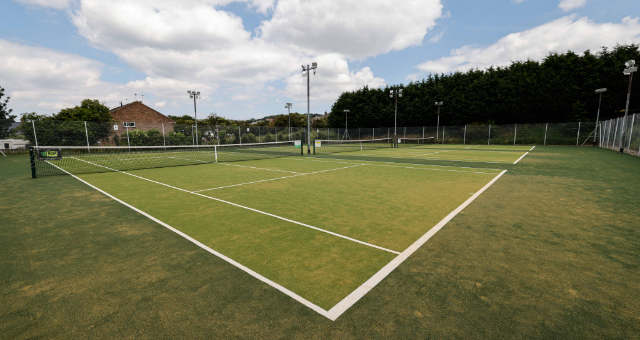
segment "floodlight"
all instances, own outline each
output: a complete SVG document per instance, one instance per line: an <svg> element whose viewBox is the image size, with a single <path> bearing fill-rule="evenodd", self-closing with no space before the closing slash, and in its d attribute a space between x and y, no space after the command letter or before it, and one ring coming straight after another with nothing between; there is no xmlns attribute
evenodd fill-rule
<svg viewBox="0 0 640 340"><path fill-rule="evenodd" d="M302 73L302 77L307 77L307 73Z"/></svg>
<svg viewBox="0 0 640 340"><path fill-rule="evenodd" d="M631 72L627 70L629 69L625 69L623 72L624 75L630 75L631 73Z"/></svg>
<svg viewBox="0 0 640 340"><path fill-rule="evenodd" d="M631 66L635 65L635 60L630 60L628 61L624 64L628 67L633 67Z"/></svg>
<svg viewBox="0 0 640 340"><path fill-rule="evenodd" d="M317 62L312 62L312 67L315 68L317 67Z"/></svg>
<svg viewBox="0 0 640 340"><path fill-rule="evenodd" d="M302 66L302 70L305 71L305 68L303 64Z"/></svg>
<svg viewBox="0 0 640 340"><path fill-rule="evenodd" d="M607 91L607 88L603 88L595 90L596 93L602 93Z"/></svg>

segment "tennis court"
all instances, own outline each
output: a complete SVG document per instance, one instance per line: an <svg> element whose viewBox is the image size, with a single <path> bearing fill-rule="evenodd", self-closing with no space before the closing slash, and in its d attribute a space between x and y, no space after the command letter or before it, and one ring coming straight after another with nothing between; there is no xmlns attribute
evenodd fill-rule
<svg viewBox="0 0 640 340"><path fill-rule="evenodd" d="M82 150L60 149L66 157L39 162L75 175L78 179L183 236L199 246L295 299L333 321L355 303L459 212L507 171L494 164L481 164L483 159L504 159L504 163L512 163L531 149L521 147L493 149L457 150L436 145L395 148L382 142L369 148L341 149L324 156L319 151L329 152L329 148L319 149L315 156L301 156L300 149L285 145L273 145L267 148L245 146L241 149L146 148L137 150L131 148ZM406 162L412 159L428 160L427 154L438 150L474 154L478 167L432 165ZM352 154L391 158L403 157L405 162L336 159L331 155L347 156ZM224 161L224 153L232 157Z"/></svg>

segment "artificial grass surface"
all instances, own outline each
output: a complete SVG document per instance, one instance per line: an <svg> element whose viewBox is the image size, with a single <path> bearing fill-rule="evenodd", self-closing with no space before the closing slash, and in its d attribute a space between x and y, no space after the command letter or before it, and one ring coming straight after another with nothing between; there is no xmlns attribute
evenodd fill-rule
<svg viewBox="0 0 640 340"><path fill-rule="evenodd" d="M0 334L8 338L70 338L74 337L161 338L425 338L560 338L567 339L638 338L640 313L640 254L640 213L637 208L640 159L603 149L567 147L537 147L517 165L502 165L508 172L345 314L332 322L138 214L96 192L69 176L29 179L28 157L0 157L0 297ZM441 165L473 165L460 162L422 162ZM61 214L42 214L42 207Z"/></svg>
<svg viewBox="0 0 640 340"><path fill-rule="evenodd" d="M498 172L477 173L451 169L432 169L425 167L397 167L350 164L350 169L337 162L312 162L308 164L297 160L281 159L280 167L291 166L289 176L295 175L302 168L325 172L203 192L202 194L263 211L369 243L401 252L493 178ZM121 173L78 175L88 182L183 232L211 248L231 258L327 310L344 298L394 258L393 254L252 211L184 192ZM283 172L270 170L260 160L245 164L206 164L188 167L140 170L129 173L179 188L197 190L262 180ZM316 208L307 209L297 204L311 197Z"/></svg>

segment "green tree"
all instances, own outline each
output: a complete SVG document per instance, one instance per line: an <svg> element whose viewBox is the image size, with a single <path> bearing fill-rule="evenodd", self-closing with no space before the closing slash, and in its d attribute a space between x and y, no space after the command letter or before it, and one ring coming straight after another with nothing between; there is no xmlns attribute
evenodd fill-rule
<svg viewBox="0 0 640 340"><path fill-rule="evenodd" d="M14 110L6 108L11 97L7 97L3 103L2 98L4 95L4 88L0 87L0 138L6 138L9 134L9 129L12 123L14 123L16 116L9 114Z"/></svg>
<svg viewBox="0 0 640 340"><path fill-rule="evenodd" d="M109 108L102 104L97 100L86 99L82 101L80 106L76 106L72 108L63 109L57 114L53 116L53 119L67 121L81 121L104 122L109 122L114 121L109 111Z"/></svg>
<svg viewBox="0 0 640 340"><path fill-rule="evenodd" d="M385 88L371 89L366 86L355 91L342 93L333 105L328 120L329 126L344 128L345 122L344 109L349 109L349 127L362 128L393 126L395 115L395 100L389 97L389 90L403 89L403 97L398 99L397 126L435 126L437 119L437 108L434 101L444 101L441 111L440 120L441 125L462 125L474 122L485 124L491 122L496 124L561 122L574 121L595 121L599 97L592 91L605 86L610 90L603 96L601 118L608 119L624 115L628 78L620 75L625 63L629 59L640 60L640 45L617 45L612 49L603 48L596 53L586 51L580 55L570 51L562 53L550 53L541 61L528 60L514 61L509 66L488 68L484 70L472 69L465 72L456 72L448 74L429 74L422 80L405 84L392 85ZM640 112L640 91L632 91L631 112Z"/></svg>

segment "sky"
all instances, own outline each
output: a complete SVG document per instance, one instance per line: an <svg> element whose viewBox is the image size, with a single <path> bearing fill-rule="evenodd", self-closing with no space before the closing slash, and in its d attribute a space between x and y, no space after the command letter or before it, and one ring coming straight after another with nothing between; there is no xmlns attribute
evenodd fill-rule
<svg viewBox="0 0 640 340"><path fill-rule="evenodd" d="M4 14L0 26L0 85L11 98L9 104L16 114L27 112L51 115L64 108L76 106L84 99L97 99L112 108L137 99L164 114L194 116L194 106L187 90L200 91L202 97L197 100L198 119L213 113L231 119L248 119L286 113L285 103L293 103L292 112L307 113L307 78L301 77L302 66L318 62L317 73L310 76L310 113L328 112L341 93L367 87L376 88L418 81L433 73L446 73L506 65L515 60L541 60L551 52L598 50L618 44L640 44L640 0L516 0L494 1L406 0L401 2L384 0L240 0L0 0L0 11Z"/></svg>

